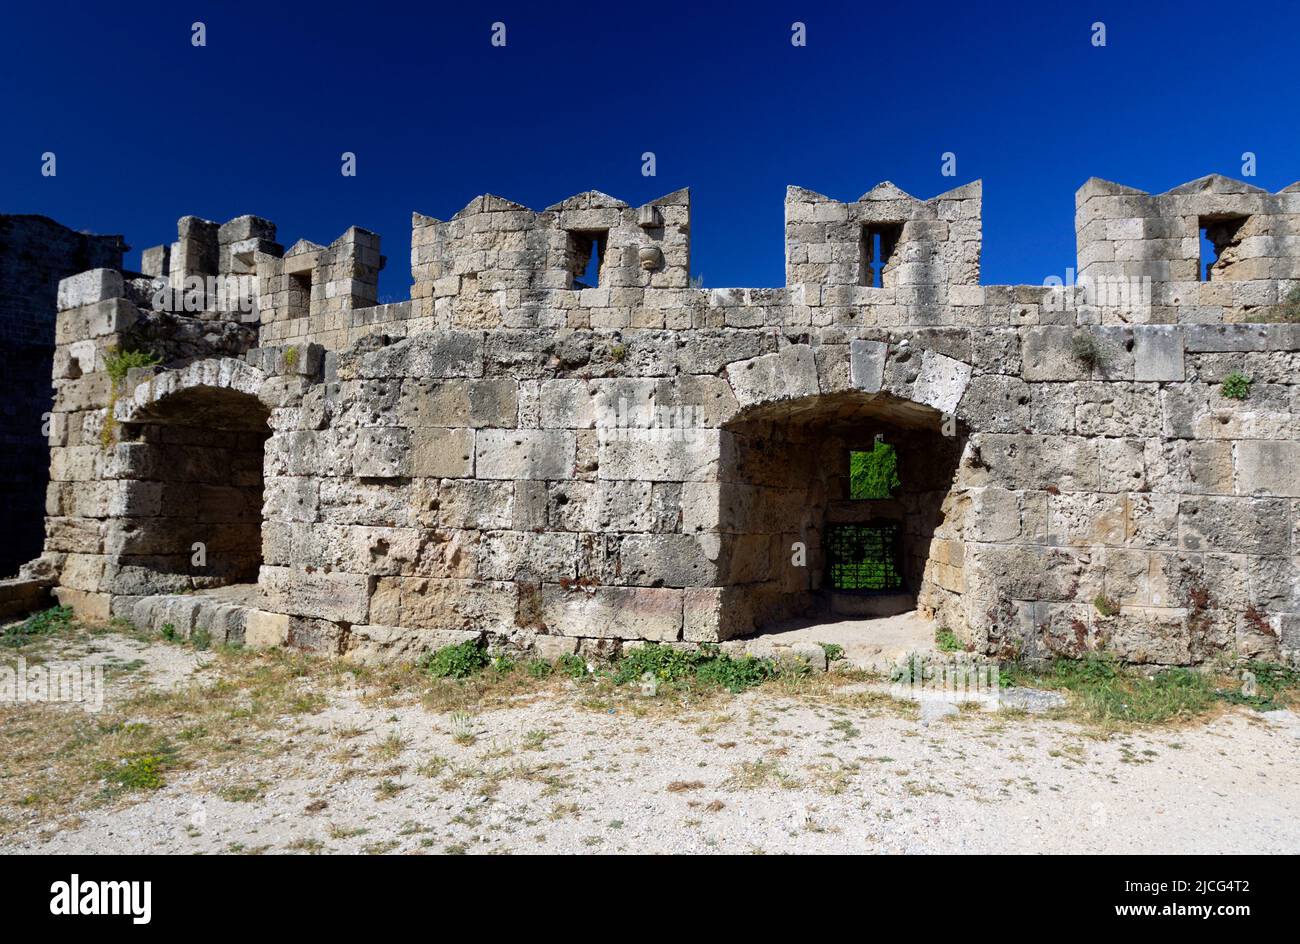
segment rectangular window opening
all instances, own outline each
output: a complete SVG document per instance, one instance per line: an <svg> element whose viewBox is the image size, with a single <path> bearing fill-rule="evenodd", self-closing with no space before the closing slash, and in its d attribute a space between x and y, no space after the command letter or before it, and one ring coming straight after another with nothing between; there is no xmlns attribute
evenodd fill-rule
<svg viewBox="0 0 1300 944"><path fill-rule="evenodd" d="M287 309L294 317L305 316L310 310L312 290L313 270L309 269L301 272L288 274L287 284L288 292Z"/></svg>
<svg viewBox="0 0 1300 944"><path fill-rule="evenodd" d="M569 246L574 289L599 287L600 268L604 261L608 240L609 230L569 231Z"/></svg>
<svg viewBox="0 0 1300 944"><path fill-rule="evenodd" d="M885 271L891 261L900 240L903 228L901 223L884 223L882 224L865 224L862 228L860 247L860 272L859 285L885 288Z"/></svg>
<svg viewBox="0 0 1300 944"><path fill-rule="evenodd" d="M1214 216L1198 218L1200 253L1199 277L1201 281L1224 280L1226 267L1236 260L1231 250L1239 240L1239 231L1248 218L1244 216Z"/></svg>
<svg viewBox="0 0 1300 944"><path fill-rule="evenodd" d="M871 450L850 450L849 455L849 497L854 500L889 499L901 483L897 473L897 454L894 446L878 439Z"/></svg>

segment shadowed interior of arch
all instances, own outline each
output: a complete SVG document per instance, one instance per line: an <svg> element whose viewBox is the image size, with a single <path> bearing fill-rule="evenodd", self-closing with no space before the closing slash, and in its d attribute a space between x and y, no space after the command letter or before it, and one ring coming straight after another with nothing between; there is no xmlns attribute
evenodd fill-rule
<svg viewBox="0 0 1300 944"><path fill-rule="evenodd" d="M122 439L131 452L124 486L131 499L116 526L122 553L117 581L123 593L163 593L205 589L236 583L256 583L260 566L264 451L270 433L268 409L254 396L227 388L201 386L180 390L136 412L122 426Z"/></svg>

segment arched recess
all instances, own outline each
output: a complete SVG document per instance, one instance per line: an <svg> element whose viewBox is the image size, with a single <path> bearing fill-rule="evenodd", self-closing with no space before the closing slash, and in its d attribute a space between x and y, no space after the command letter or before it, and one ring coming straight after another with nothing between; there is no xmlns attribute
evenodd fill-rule
<svg viewBox="0 0 1300 944"><path fill-rule="evenodd" d="M119 427L123 502L110 524L115 594L145 594L210 588L235 583L256 583L261 562L261 533L265 444L270 434L268 409L256 396L265 378L262 372L239 360L224 358L195 362L180 370L164 371L116 404L114 416Z"/></svg>
<svg viewBox="0 0 1300 944"><path fill-rule="evenodd" d="M889 615L919 608L924 615L961 621L963 526L967 502L959 478L968 430L953 415L890 393L844 390L750 405L724 424L734 446L720 468L719 521L727 568L725 606L731 611L720 630L723 639L799 616L835 619ZM879 442L895 457L898 482L885 497L854 497L852 453L878 452Z"/></svg>

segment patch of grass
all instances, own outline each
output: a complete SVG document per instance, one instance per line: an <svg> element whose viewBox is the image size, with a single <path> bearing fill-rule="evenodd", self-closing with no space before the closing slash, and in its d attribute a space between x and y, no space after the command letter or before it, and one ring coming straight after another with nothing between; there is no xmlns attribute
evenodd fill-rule
<svg viewBox="0 0 1300 944"><path fill-rule="evenodd" d="M24 645L34 637L51 635L65 631L73 625L73 610L66 606L56 606L30 616L24 621L4 628L0 641L4 646L19 647Z"/></svg>
<svg viewBox="0 0 1300 944"><path fill-rule="evenodd" d="M535 729L526 733L523 740L524 748L530 750L540 750L544 749L545 742L551 737L550 732L540 729Z"/></svg>
<svg viewBox="0 0 1300 944"><path fill-rule="evenodd" d="M937 629L935 636L935 642L941 652L952 652L963 651L964 647L954 632L945 626L942 626Z"/></svg>
<svg viewBox="0 0 1300 944"><path fill-rule="evenodd" d="M468 678L488 666L491 660L485 649L475 641L471 640L461 643L443 647L425 656L421 663L421 667L431 678Z"/></svg>
<svg viewBox="0 0 1300 944"><path fill-rule="evenodd" d="M1103 594L1099 593L1093 600L1093 605L1100 614L1107 617L1112 617L1116 615L1120 612L1120 606L1117 601L1110 598Z"/></svg>
<svg viewBox="0 0 1300 944"><path fill-rule="evenodd" d="M121 791L158 789L164 785L163 772L167 764L168 759L165 753L141 753L121 758L116 764L104 764L101 769L104 779Z"/></svg>
<svg viewBox="0 0 1300 944"><path fill-rule="evenodd" d="M446 770L449 765L449 761L444 757L440 755L434 755L416 768L416 772L421 775L430 778L436 778L442 775Z"/></svg>
<svg viewBox="0 0 1300 944"><path fill-rule="evenodd" d="M797 788L801 783L782 769L776 761L761 759L759 760L742 762L734 767L731 776L723 785L734 790L743 790L758 789L770 785L774 785L787 789Z"/></svg>
<svg viewBox="0 0 1300 944"><path fill-rule="evenodd" d="M1225 397L1238 400L1245 400L1249 395L1252 382L1250 378L1238 371L1233 371L1226 376L1221 385L1221 392Z"/></svg>
<svg viewBox="0 0 1300 944"><path fill-rule="evenodd" d="M1300 702L1300 671L1284 665L1251 660L1243 667L1254 676L1257 690L1255 695L1246 695L1237 687L1223 687L1216 692L1218 698L1226 702L1251 708L1260 711L1268 711L1291 708Z"/></svg>
<svg viewBox="0 0 1300 944"><path fill-rule="evenodd" d="M586 662L579 656L570 653L562 655L555 663L556 671L574 680L580 680L589 675Z"/></svg>
<svg viewBox="0 0 1300 944"><path fill-rule="evenodd" d="M132 791L166 789L171 772L237 764L247 757L279 752L285 729L295 714L318 710L325 702L324 688L355 684L349 668L289 650L234 650L217 646L209 671L193 683L165 689L145 687L108 700L99 714L68 710L65 704L0 705L0 808L20 805L42 813L78 811L112 803ZM322 691L304 691L304 680Z"/></svg>
<svg viewBox="0 0 1300 944"><path fill-rule="evenodd" d="M1135 669L1122 666L1111 658L1094 655L1084 659L1057 659L1044 670L1027 669L1017 664L1008 668L1009 682L1016 685L1068 690L1075 698L1077 708L1087 720L1099 723L1140 724L1160 724L1193 719L1210 711L1218 700L1213 678L1207 674L1184 668L1166 668L1149 675Z"/></svg>
<svg viewBox="0 0 1300 944"><path fill-rule="evenodd" d="M161 359L152 352L142 351L124 351L114 347L107 352L105 358L105 368L114 386L119 387L125 380L130 369L154 366L161 363Z"/></svg>
<svg viewBox="0 0 1300 944"><path fill-rule="evenodd" d="M694 682L707 687L721 687L734 694L759 684L778 675L778 666L771 659L760 659L747 655L737 658L722 653L712 646L705 646L697 650L684 650L660 644L648 644L627 653L613 668L613 682L619 685L638 680L648 672L662 682L682 684Z"/></svg>
<svg viewBox="0 0 1300 944"><path fill-rule="evenodd" d="M553 664L542 659L532 659L525 663L525 670L530 677L540 679L548 678L555 672L556 668Z"/></svg>
<svg viewBox="0 0 1300 944"><path fill-rule="evenodd" d="M230 802L252 802L261 798L264 794L266 784L259 782L255 784L247 784L233 785L221 788L217 793L221 798Z"/></svg>
<svg viewBox="0 0 1300 944"><path fill-rule="evenodd" d="M700 780L686 781L679 780L671 782L667 785L666 790L673 793L690 791L704 788L705 784Z"/></svg>
<svg viewBox="0 0 1300 944"><path fill-rule="evenodd" d="M477 738L474 728L474 720L466 711L456 711L449 718L452 738L456 743L467 746L473 744Z"/></svg>
<svg viewBox="0 0 1300 944"><path fill-rule="evenodd" d="M127 375L131 369L153 366L161 363L161 359L151 352L137 351L123 351L116 347L111 347L105 355L105 367L110 379L109 397L99 438L102 449L107 449L116 439L117 422L115 415L115 407Z"/></svg>
<svg viewBox="0 0 1300 944"><path fill-rule="evenodd" d="M397 758L406 748L409 742L398 732L392 732L380 742L371 748L371 754L378 759L390 760Z"/></svg>

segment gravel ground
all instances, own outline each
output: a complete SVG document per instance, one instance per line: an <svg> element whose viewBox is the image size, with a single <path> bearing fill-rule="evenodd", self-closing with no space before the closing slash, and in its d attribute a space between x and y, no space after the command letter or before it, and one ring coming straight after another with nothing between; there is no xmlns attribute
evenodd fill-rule
<svg viewBox="0 0 1300 944"><path fill-rule="evenodd" d="M1300 718L1290 712L1255 713L1238 708L1201 724L1102 736L1070 721L968 712L923 723L912 713L811 703L766 686L698 711L632 711L581 707L575 692L560 685L554 692L470 718L364 703L359 689L331 689L329 707L286 725L278 752L261 752L228 766L175 773L163 787L117 803L48 819L18 810L2 811L12 825L0 839L0 851L28 853L360 852L727 853L935 852L1300 853ZM207 658L180 647L100 635L93 644L103 656L142 663L122 685L175 686L188 678L215 679Z"/></svg>

